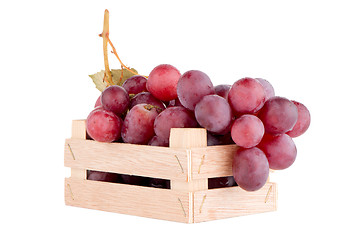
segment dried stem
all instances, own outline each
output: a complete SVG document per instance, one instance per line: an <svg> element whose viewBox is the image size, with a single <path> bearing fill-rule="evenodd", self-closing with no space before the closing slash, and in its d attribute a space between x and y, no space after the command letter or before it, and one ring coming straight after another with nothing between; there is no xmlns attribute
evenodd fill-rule
<svg viewBox="0 0 360 240"><path fill-rule="evenodd" d="M136 75L140 75L139 74L133 71L124 64L120 59L114 46L109 38L109 36L107 36L107 40L109 43L111 47L114 54L119 61L122 67L123 67L132 73ZM141 75L143 76L147 78L149 77L147 76Z"/></svg>
<svg viewBox="0 0 360 240"><path fill-rule="evenodd" d="M112 81L112 77L109 66L108 57L108 50L107 48L109 36L109 12L106 8L104 15L104 20L103 31L100 35L103 39L103 43L104 59L105 69L104 80L106 81L108 85L114 85L114 82Z"/></svg>

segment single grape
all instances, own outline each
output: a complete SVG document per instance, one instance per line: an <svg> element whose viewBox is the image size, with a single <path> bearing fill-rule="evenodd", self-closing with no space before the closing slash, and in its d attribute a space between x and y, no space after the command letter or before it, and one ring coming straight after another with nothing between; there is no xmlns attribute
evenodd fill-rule
<svg viewBox="0 0 360 240"><path fill-rule="evenodd" d="M222 84L223 85L219 85L215 86L215 93L220 96L227 100L228 100L228 94L230 90L231 86L232 85L228 85Z"/></svg>
<svg viewBox="0 0 360 240"><path fill-rule="evenodd" d="M134 96L131 100L129 109L130 109L136 105L139 104L149 104L157 107L161 110L163 110L165 109L165 105L163 103L148 92L141 92Z"/></svg>
<svg viewBox="0 0 360 240"><path fill-rule="evenodd" d="M280 170L285 169L292 165L296 159L297 151L295 144L291 138L287 134L283 134L276 136L265 134L263 139L258 147L265 153L268 159L270 168L276 170Z"/></svg>
<svg viewBox="0 0 360 240"><path fill-rule="evenodd" d="M151 179L150 180L148 184L149 187L160 188L166 189L170 189L170 180L160 179L153 178Z"/></svg>
<svg viewBox="0 0 360 240"><path fill-rule="evenodd" d="M262 121L264 125L266 132L273 135L282 134L287 132L291 130L295 125L298 118L298 113L297 108L294 103L287 99L282 97L273 97L268 100L260 111L258 116Z"/></svg>
<svg viewBox="0 0 360 240"><path fill-rule="evenodd" d="M101 94L97 99L95 104L94 107L95 108L101 106Z"/></svg>
<svg viewBox="0 0 360 240"><path fill-rule="evenodd" d="M244 114L257 112L264 105L265 99L265 92L264 88L261 83L257 80L252 78L244 78L235 82L232 86L229 92L228 96L228 100L231 107L237 116Z"/></svg>
<svg viewBox="0 0 360 240"><path fill-rule="evenodd" d="M138 185L142 186L145 185L144 177L137 176L131 175L129 175L121 174L122 183L127 184L134 185Z"/></svg>
<svg viewBox="0 0 360 240"><path fill-rule="evenodd" d="M264 126L261 120L257 117L253 115L246 114L239 117L241 118L236 119L232 126L231 130L231 134L232 138L237 145L244 148L250 148L255 146L260 143L261 140L264 134Z"/></svg>
<svg viewBox="0 0 360 240"><path fill-rule="evenodd" d="M217 95L207 95L202 98L201 101L196 104L195 111L195 115L197 122L198 120L199 125L205 128L211 132L220 134L225 132L225 130L229 129L229 125L231 124L232 118L232 112L230 106L227 101L223 98Z"/></svg>
<svg viewBox="0 0 360 240"><path fill-rule="evenodd" d="M179 71L174 67L165 63L154 68L151 72L148 78L147 83L147 90L154 96L158 99L164 101L169 101L177 98L177 87L178 81L181 75Z"/></svg>
<svg viewBox="0 0 360 240"><path fill-rule="evenodd" d="M155 119L158 115L157 109L150 105L142 104L138 104L131 109L126 116L121 131L121 136L125 143L142 144L147 144L155 134L154 131L154 123Z"/></svg>
<svg viewBox="0 0 360 240"><path fill-rule="evenodd" d="M88 116L86 122L86 129L89 136L93 139L100 142L112 142L117 140L121 137L120 133L123 122L119 117L112 112L105 110L102 107L98 107L92 111Z"/></svg>
<svg viewBox="0 0 360 240"><path fill-rule="evenodd" d="M267 180L269 175L269 164L266 155L258 148L254 147L254 148L245 149L239 148L236 152L233 162L232 167L233 175L237 184L243 189L247 191L254 191L258 190L263 187Z"/></svg>
<svg viewBox="0 0 360 240"><path fill-rule="evenodd" d="M149 142L148 145L155 146L169 147L169 140L167 139L163 139L155 135Z"/></svg>
<svg viewBox="0 0 360 240"><path fill-rule="evenodd" d="M272 97L276 96L275 95L275 92L273 87L267 80L260 78L256 78L256 80L257 80L261 83L264 88L265 92L265 101L266 101Z"/></svg>
<svg viewBox="0 0 360 240"><path fill-rule="evenodd" d="M115 173L104 172L89 170L87 172L87 180L101 181L108 182L118 183L120 181L119 179L119 175Z"/></svg>
<svg viewBox="0 0 360 240"><path fill-rule="evenodd" d="M124 88L117 85L113 85L108 87L102 92L101 97L101 103L105 110L108 110L113 112L117 115L119 116L120 115L127 110L128 107L130 103L130 99L128 94Z"/></svg>
<svg viewBox="0 0 360 240"><path fill-rule="evenodd" d="M166 109L159 114L156 118L154 124L154 129L157 136L163 139L169 139L170 135L170 129L173 128L190 128L197 127L197 123L191 112L183 107L178 106L176 107L171 107Z"/></svg>
<svg viewBox="0 0 360 240"><path fill-rule="evenodd" d="M292 101L295 105L297 108L298 113L298 117L297 121L295 125L292 129L291 131L287 132L287 136L288 135L293 138L302 135L309 127L311 119L309 110L302 104L298 102L294 101Z"/></svg>
<svg viewBox="0 0 360 240"><path fill-rule="evenodd" d="M135 75L127 79L122 85L122 86L128 93L129 94L137 94L141 92L145 92L147 91L146 87L147 79L144 77L139 75Z"/></svg>
<svg viewBox="0 0 360 240"><path fill-rule="evenodd" d="M235 180L233 176L229 176L229 177L210 178L208 180L208 189L220 188L236 186L236 184Z"/></svg>
<svg viewBox="0 0 360 240"><path fill-rule="evenodd" d="M204 96L214 94L215 92L213 85L209 77L204 73L200 71L196 70L190 70L183 74L180 78L177 87L177 91L178 97L182 105L187 109L194 110L196 105Z"/></svg>

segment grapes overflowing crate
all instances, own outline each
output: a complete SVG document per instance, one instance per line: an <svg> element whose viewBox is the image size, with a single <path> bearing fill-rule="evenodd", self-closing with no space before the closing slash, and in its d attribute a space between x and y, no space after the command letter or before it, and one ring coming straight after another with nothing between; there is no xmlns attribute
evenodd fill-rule
<svg viewBox="0 0 360 240"><path fill-rule="evenodd" d="M277 184L268 181L259 191L248 192L236 186L210 189L210 183L222 177L232 177L232 167L233 157L238 147L233 145L207 146L206 129L194 128L171 129L170 142L170 147L162 147L120 143L103 143L87 139L85 120L74 120L72 127L72 137L65 140L65 166L71 168L71 177L65 179L65 201L66 205L119 213L186 223L194 223L264 212L275 211L277 203ZM149 179L158 179L170 182L169 187L161 188L112 182L88 180L88 170L119 174L137 176Z"/></svg>

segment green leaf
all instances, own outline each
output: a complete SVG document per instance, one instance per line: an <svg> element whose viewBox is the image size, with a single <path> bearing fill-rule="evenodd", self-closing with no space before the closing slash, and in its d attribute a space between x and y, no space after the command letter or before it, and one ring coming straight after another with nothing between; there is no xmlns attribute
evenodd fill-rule
<svg viewBox="0 0 360 240"><path fill-rule="evenodd" d="M129 70L125 69L113 69L111 70L112 78L113 82L117 85L121 86L124 82L126 80L132 76L136 75L132 73ZM88 76L93 80L93 81L97 89L101 91L101 92L107 87L107 83L104 80L104 76L105 72L106 71L102 70L101 71L94 74ZM131 70L137 73L137 71L133 68L131 68ZM122 79L120 79L122 74L122 70L123 71L123 75Z"/></svg>

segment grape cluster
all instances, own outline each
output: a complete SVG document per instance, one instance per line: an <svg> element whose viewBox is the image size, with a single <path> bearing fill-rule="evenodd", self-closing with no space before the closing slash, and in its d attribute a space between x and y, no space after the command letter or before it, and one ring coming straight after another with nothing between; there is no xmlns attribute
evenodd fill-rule
<svg viewBox="0 0 360 240"><path fill-rule="evenodd" d="M297 150L292 138L300 136L308 129L310 122L310 114L307 108L301 103L277 96L271 84L266 79L245 77L237 81L232 85L219 85L214 87L208 75L198 70L190 70L181 75L175 67L167 64L163 64L154 68L147 79L138 75L127 79L122 86L114 85L107 87L96 101L95 108L89 115L86 122L88 134L92 139L102 142L121 142L165 147L169 146L170 128L190 128L201 127L207 129L208 146L217 145L235 144L239 146L233 161L233 175L237 185L248 191L255 191L259 189L265 184L269 174L269 169L282 170L292 165L296 158ZM235 185L229 181L229 186Z"/></svg>

